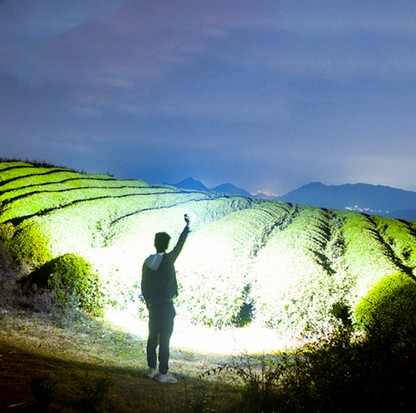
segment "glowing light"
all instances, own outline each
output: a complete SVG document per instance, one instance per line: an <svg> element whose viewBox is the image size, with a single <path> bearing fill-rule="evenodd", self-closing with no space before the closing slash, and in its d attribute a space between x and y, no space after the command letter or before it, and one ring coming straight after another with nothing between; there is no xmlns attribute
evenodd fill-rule
<svg viewBox="0 0 416 413"><path fill-rule="evenodd" d="M223 330L219 330L207 327L195 325L180 317L180 315L175 318L175 323L174 332L171 339L171 349L194 352L198 354L215 355L234 355L246 353L251 354L258 354L269 353L287 349L293 345L289 337L284 337L280 335L274 330L264 328L254 323L247 327L241 328L228 328ZM107 314L106 318L112 323L114 327L126 332L137 335L144 340L147 340L148 330L148 326L146 321L137 320L137 315L130 311L125 310L123 311L112 311Z"/></svg>

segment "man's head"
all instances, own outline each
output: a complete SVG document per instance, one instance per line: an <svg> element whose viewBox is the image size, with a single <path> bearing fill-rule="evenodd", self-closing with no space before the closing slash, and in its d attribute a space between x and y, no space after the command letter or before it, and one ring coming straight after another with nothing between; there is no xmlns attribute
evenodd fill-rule
<svg viewBox="0 0 416 413"><path fill-rule="evenodd" d="M158 232L160 233L156 233L154 243L156 249L158 253L161 252L165 252L168 247L170 239L171 238L167 233L163 232Z"/></svg>

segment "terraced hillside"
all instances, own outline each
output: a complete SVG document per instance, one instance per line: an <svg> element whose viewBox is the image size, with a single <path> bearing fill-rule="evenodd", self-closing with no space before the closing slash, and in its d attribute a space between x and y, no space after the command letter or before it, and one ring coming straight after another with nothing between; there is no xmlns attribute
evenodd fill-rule
<svg viewBox="0 0 416 413"><path fill-rule="evenodd" d="M87 175L66 169L23 162L2 161L0 165L0 236L17 265L29 272L52 260L69 253L77 254L87 260L99 274L106 303L117 307L134 306L145 315L139 289L142 262L153 250L153 239L156 232L165 231L171 234L173 246L184 225L183 214L188 212L192 221L192 232L176 266L181 290L177 302L178 311L195 321L217 326L233 324L242 325L254 319L268 326L291 332L306 328L316 328L332 319L331 306L340 300L354 307L376 281L399 271L413 276L416 265L416 223L354 213L279 202L259 200L213 192L182 190L168 186L147 184L139 180L120 181L106 175Z"/></svg>

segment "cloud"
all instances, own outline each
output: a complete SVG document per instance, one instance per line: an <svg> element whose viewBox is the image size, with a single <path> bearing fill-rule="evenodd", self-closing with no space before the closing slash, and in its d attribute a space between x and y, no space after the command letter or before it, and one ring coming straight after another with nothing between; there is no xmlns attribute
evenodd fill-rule
<svg viewBox="0 0 416 413"><path fill-rule="evenodd" d="M87 1L81 0L64 0L59 2L48 0L38 0L35 2L31 0L19 0L19 2L12 0L3 0L0 5L0 25L2 34L12 39L18 40L24 43L34 43L42 41L68 31L94 18L111 13L121 4L122 0L91 0Z"/></svg>
<svg viewBox="0 0 416 413"><path fill-rule="evenodd" d="M184 64L188 56L203 51L210 40L225 36L232 27L250 23L245 13L248 7L256 14L256 9L251 2L243 1L238 4L234 1L161 1L157 2L139 1L91 1L87 2L79 1L60 3L43 0L39 4L28 1L20 2L18 7L15 2L7 1L2 6L3 18L0 18L0 32L7 41L2 48L8 64L16 74L29 81L29 66L32 82L48 80L75 83L108 82L109 87L115 86L122 87L142 77L152 77L161 75L172 66Z"/></svg>
<svg viewBox="0 0 416 413"><path fill-rule="evenodd" d="M398 159L415 151L414 90L416 62L416 3L405 0L393 3L386 0L294 1L258 0L163 0L155 2L140 0L7 1L0 2L0 123L0 145L3 156L41 157L86 170L107 170L124 177L164 180L175 174L176 182L190 175L214 186L227 180L253 191L260 189L283 193L314 180L324 181L325 176L340 184L346 176L365 182L367 177L387 179L384 172L359 167L355 160L368 153L368 158L381 159L386 152ZM413 166L402 166L396 161L396 175L405 181ZM374 161L374 167L381 168L382 161Z"/></svg>

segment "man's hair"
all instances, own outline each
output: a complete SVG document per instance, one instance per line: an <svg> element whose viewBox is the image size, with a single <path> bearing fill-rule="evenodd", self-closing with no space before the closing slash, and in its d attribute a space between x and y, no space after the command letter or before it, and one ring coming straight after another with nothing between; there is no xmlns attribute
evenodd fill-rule
<svg viewBox="0 0 416 413"><path fill-rule="evenodd" d="M163 232L158 232L160 233L156 233L155 237L154 244L156 248L157 252L164 252L168 247L170 239L171 238L167 233Z"/></svg>

